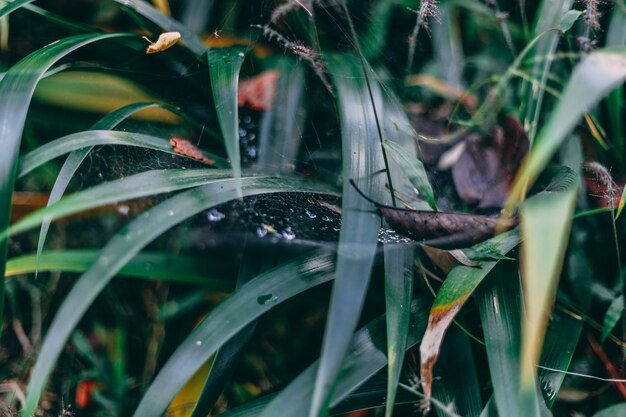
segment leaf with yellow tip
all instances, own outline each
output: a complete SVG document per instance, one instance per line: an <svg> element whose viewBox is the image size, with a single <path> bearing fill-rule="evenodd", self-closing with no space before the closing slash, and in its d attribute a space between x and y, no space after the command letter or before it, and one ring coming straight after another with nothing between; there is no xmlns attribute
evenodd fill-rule
<svg viewBox="0 0 626 417"><path fill-rule="evenodd" d="M521 229L523 240L521 251L521 261L526 319L522 325L521 380L521 398L529 398L536 395L535 384L537 364L540 356L546 329L554 301L569 235L578 187L578 182L574 182L566 191L558 193L545 193L539 198L528 199L521 208Z"/></svg>

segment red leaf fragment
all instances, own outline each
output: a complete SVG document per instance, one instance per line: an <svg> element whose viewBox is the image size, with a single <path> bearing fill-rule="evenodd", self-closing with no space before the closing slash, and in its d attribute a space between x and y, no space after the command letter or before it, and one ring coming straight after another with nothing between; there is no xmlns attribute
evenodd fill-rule
<svg viewBox="0 0 626 417"><path fill-rule="evenodd" d="M272 108L276 90L277 81L280 76L279 72L275 70L270 70L249 78L240 80L238 88L238 106L245 106L257 111L265 111Z"/></svg>
<svg viewBox="0 0 626 417"><path fill-rule="evenodd" d="M208 165L213 165L215 161L206 157L202 151L188 140L184 139L179 136L174 136L170 138L170 144L172 145L174 152L175 152L200 161Z"/></svg>
<svg viewBox="0 0 626 417"><path fill-rule="evenodd" d="M529 148L529 140L519 122L511 116L506 116L503 126L494 127L490 140L477 136L468 137L465 149L451 170L456 190L463 201L469 204L478 204L479 208L494 207L502 207L508 195L509 190L521 163Z"/></svg>

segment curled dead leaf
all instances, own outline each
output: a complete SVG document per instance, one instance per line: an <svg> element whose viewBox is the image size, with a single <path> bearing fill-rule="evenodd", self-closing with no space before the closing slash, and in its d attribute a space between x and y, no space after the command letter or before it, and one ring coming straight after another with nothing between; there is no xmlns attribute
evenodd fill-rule
<svg viewBox="0 0 626 417"><path fill-rule="evenodd" d="M206 157L202 151L188 140L182 138L178 136L174 136L170 138L170 144L172 145L174 152L175 152L200 161L208 165L213 165L215 161Z"/></svg>
<svg viewBox="0 0 626 417"><path fill-rule="evenodd" d="M146 54L151 54L161 52L166 50L177 43L180 39L182 35L178 32L167 32L160 34L156 42L153 42L145 36L142 38L149 42L149 45L146 50Z"/></svg>
<svg viewBox="0 0 626 417"><path fill-rule="evenodd" d="M352 184L359 194L376 206L392 229L398 233L422 243L436 248L450 250L468 247L486 240L496 235L496 227L505 226L497 232L508 230L516 226L519 222L517 218L501 219L480 215L424 211L392 207L381 204L369 198L356 187L355 183L351 180Z"/></svg>
<svg viewBox="0 0 626 417"><path fill-rule="evenodd" d="M254 110L261 111L265 111L272 108L276 90L276 86L280 73L274 70L270 70L249 78L240 80L238 88L238 106L246 106Z"/></svg>

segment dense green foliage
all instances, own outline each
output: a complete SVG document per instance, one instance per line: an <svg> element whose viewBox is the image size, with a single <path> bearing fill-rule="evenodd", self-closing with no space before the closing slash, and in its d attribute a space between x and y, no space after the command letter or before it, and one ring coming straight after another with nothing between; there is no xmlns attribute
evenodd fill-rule
<svg viewBox="0 0 626 417"><path fill-rule="evenodd" d="M622 1L545 0L540 2L371 0L154 0L0 0L0 272L0 416L91 416L408 416L421 413L442 416L626 416L626 275L622 268L626 166L626 4Z"/></svg>

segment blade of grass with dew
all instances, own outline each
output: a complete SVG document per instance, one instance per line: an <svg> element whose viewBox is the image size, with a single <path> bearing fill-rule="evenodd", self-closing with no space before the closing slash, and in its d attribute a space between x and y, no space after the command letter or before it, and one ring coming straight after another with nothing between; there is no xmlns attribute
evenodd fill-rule
<svg viewBox="0 0 626 417"><path fill-rule="evenodd" d="M603 322L602 331L602 335L601 339L603 343L611 333L615 327L621 317L624 310L624 298L620 293L610 304L605 314Z"/></svg>
<svg viewBox="0 0 626 417"><path fill-rule="evenodd" d="M530 72L532 81L529 85L525 95L526 113L524 119L524 129L527 133L532 144L534 142L537 126L541 112L543 99L547 81L555 52L559 42L562 33L553 31L545 32L551 29L558 28L564 14L571 8L572 0L545 0L541 2L540 10L537 14L537 22L535 25L535 36L544 35L537 43L534 53L536 60ZM561 31L565 31L570 28L563 29L561 26ZM544 60L536 58L546 58Z"/></svg>
<svg viewBox="0 0 626 417"><path fill-rule="evenodd" d="M522 326L521 371L520 375L521 389L521 401L526 404L536 397L536 366L539 361L548 320L551 312L569 235L578 187L577 181L569 190L559 193L548 193L526 201L521 207L521 229L524 239L521 250L521 260L526 318ZM539 408L523 407L521 416L539 416Z"/></svg>
<svg viewBox="0 0 626 417"><path fill-rule="evenodd" d="M398 385L401 374L408 335L411 311L411 303L413 291L413 282L414 276L413 267L415 256L415 250L414 245L386 243L384 247L385 283L385 295L387 334L388 377L386 402L385 417L392 417Z"/></svg>
<svg viewBox="0 0 626 417"><path fill-rule="evenodd" d="M165 15L148 3L142 0L113 0L121 5L134 11L149 21L165 30L167 32L179 32L181 35L181 40L191 52L198 56L202 55L206 51L207 47L184 25L169 16Z"/></svg>
<svg viewBox="0 0 626 417"><path fill-rule="evenodd" d="M461 416L468 417L478 417L482 410L482 400L480 394L480 388L473 355L468 336L457 326L453 326L448 333L441 350L441 355L434 372L440 378L433 383L433 397L442 403L447 405L448 410L435 409L438 416L443 417L448 415L447 411L451 411Z"/></svg>
<svg viewBox="0 0 626 417"><path fill-rule="evenodd" d="M551 408L556 400L559 391L565 377L565 373L553 371L556 369L566 371L569 366L579 341L582 330L583 321L560 312L554 312L550 320L541 356L540 365L538 373L538 381L547 407Z"/></svg>
<svg viewBox="0 0 626 417"><path fill-rule="evenodd" d="M302 128L305 116L303 104L304 97L305 75L303 66L292 58L286 57L277 57L270 60L269 64L263 69L273 71L278 71L280 75L276 83L276 90L272 107L263 113L259 130L257 167L261 170L268 173L288 172L292 171L302 142Z"/></svg>
<svg viewBox="0 0 626 417"><path fill-rule="evenodd" d="M30 417L36 408L51 371L65 344L79 321L95 299L115 275L148 244L165 232L182 221L211 207L235 199L242 191L245 196L275 192L291 192L319 191L319 187L309 182L296 179L261 177L236 180L231 178L215 180L211 183L181 193L149 209L126 226L111 239L101 251L95 262L79 279L65 299L56 314L49 328L31 374L24 408L20 414L24 417ZM162 391L158 396L161 400L168 397L157 416L164 412L177 390L169 397ZM234 329L228 320L222 320L222 324ZM255 298L259 293L252 294ZM285 276L280 277L286 281Z"/></svg>
<svg viewBox="0 0 626 417"><path fill-rule="evenodd" d="M372 321L355 333L351 339L349 353L343 358L340 375L330 401L330 407L336 406L353 391L386 365L387 361L385 347L386 332L384 315ZM300 417L310 402L313 395L316 376L320 365L320 359L310 366L292 381L289 385L279 392L263 410L259 417ZM411 319L406 348L408 349L419 343L423 334L427 317L427 302L423 299L419 299L411 305Z"/></svg>
<svg viewBox="0 0 626 417"><path fill-rule="evenodd" d="M534 146L518 172L505 206L506 212L510 213L521 197L524 190L531 186L559 147L576 125L583 114L597 104L601 98L626 80L626 47L610 49L602 49L591 53L576 66L556 107L549 117L547 122L538 135Z"/></svg>
<svg viewBox="0 0 626 417"><path fill-rule="evenodd" d="M487 356L493 389L493 393L498 415L514 417L519 416L523 407L530 407L532 403L520 404L520 345L522 320L521 291L519 273L517 262L503 262L496 267L485 284L478 292L477 299L485 341Z"/></svg>
<svg viewBox="0 0 626 417"><path fill-rule="evenodd" d="M277 267L260 275L234 292L230 297L213 309L210 313L179 346L168 360L144 395L133 415L137 417L161 416L174 396L191 376L225 343L241 329L278 304L302 292L332 279L334 266L334 256L331 252L315 251Z"/></svg>
<svg viewBox="0 0 626 417"><path fill-rule="evenodd" d="M90 130L71 134L47 143L21 157L16 177L21 178L42 165L60 156L74 151L101 145L118 145L139 147L167 153L184 158L196 159L177 152L167 140L153 136L139 133L105 130ZM228 163L218 156L202 151L205 157L213 161L212 167L219 168L228 168Z"/></svg>
<svg viewBox="0 0 626 417"><path fill-rule="evenodd" d="M205 417L210 414L217 400L222 393L234 370L233 366L241 357L256 328L258 322L254 320L233 335L215 354L212 359L210 368L204 378L202 389L197 398L191 417ZM253 248L245 248L240 261L241 266L238 273L236 289L240 288L256 276L270 269L277 264L277 255L270 252L260 251L258 247Z"/></svg>
<svg viewBox="0 0 626 417"><path fill-rule="evenodd" d="M94 42L124 37L137 36L126 34L109 34L107 35L85 35L62 39L54 43L32 53L10 68L0 82L0 95L3 99L0 103L0 135L3 151L0 155L0 234L9 226L13 191L17 168L17 162L23 129L30 102L36 86L47 70L59 60L77 49ZM4 275L7 252L7 241L3 239L0 243L0 277ZM0 323L3 316L4 294L4 279L0 284Z"/></svg>
<svg viewBox="0 0 626 417"><path fill-rule="evenodd" d="M239 74L247 48L237 46L228 48L212 49L207 52L207 58L210 71L210 77L215 107L223 136L223 140L233 173L233 177L237 179L241 176L241 162L239 140L238 98L237 98Z"/></svg>
<svg viewBox="0 0 626 417"><path fill-rule="evenodd" d="M14 224L8 229L0 233L0 240L12 235L25 231L37 226L44 220L50 218L57 219L97 207L137 198L171 192L199 186L221 179L230 178L230 171L225 171L201 169L197 170L174 169L147 171L117 180L101 184L69 196L50 206L37 210Z"/></svg>
<svg viewBox="0 0 626 417"><path fill-rule="evenodd" d="M451 270L439 291L430 312L428 326L420 347L420 357L421 367L420 371L424 393L427 398L431 398L432 378L432 372L438 357L440 347L446 331L463 305L478 286L497 264L497 260L480 262L480 268L460 265ZM491 252L496 252L503 256L519 244L519 238L516 229L497 236L472 248L479 253L486 248Z"/></svg>
<svg viewBox="0 0 626 417"><path fill-rule="evenodd" d="M336 277L333 287L314 393L308 412L310 417L325 416L342 361L348 349L351 336L356 328L368 285L376 249L379 220L372 204L361 197L349 183L350 178L355 180L367 195L384 190L379 178L371 176L383 168L377 126L373 109L372 97L380 97L380 90L373 86L377 91L369 91L363 80L362 68L357 58L346 55L331 55L328 61L328 67L337 89L341 127L343 166L342 171L343 181L342 217L338 251Z"/></svg>
<svg viewBox="0 0 626 417"><path fill-rule="evenodd" d="M119 271L118 275L127 277L151 279L173 282L180 282L203 285L217 290L228 291L234 289L230 279L235 273L234 268L230 268L219 262L211 261L210 259L161 253L141 252ZM99 255L99 250L60 250L56 251L44 251L39 258L39 271L84 272L92 265ZM8 259L5 277L34 273L37 266L37 254L32 254Z"/></svg>
<svg viewBox="0 0 626 417"><path fill-rule="evenodd" d="M593 417L621 417L626 415L626 402L621 404L617 404L606 408L594 414Z"/></svg>

